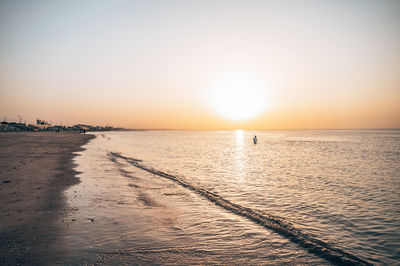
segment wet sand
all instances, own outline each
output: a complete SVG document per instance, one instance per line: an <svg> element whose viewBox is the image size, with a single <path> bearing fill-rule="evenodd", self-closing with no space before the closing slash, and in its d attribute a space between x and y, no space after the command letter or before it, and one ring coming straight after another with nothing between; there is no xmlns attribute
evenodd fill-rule
<svg viewBox="0 0 400 266"><path fill-rule="evenodd" d="M73 153L82 150L81 146L95 136L63 132L58 134L49 132L9 132L0 134L0 265L33 264L52 264L58 261L62 255L62 251L54 245L61 229L62 218L69 211L65 203L65 197L63 193L67 188L80 182L73 168Z"/></svg>

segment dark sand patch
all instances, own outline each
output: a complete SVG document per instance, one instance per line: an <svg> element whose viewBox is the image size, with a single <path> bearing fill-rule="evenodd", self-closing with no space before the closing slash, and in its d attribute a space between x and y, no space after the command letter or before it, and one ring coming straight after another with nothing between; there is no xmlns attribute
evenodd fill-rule
<svg viewBox="0 0 400 266"><path fill-rule="evenodd" d="M0 134L0 203L0 265L37 264L53 264L57 262L58 257L61 253L52 243L57 239L58 233L62 229L58 223L67 211L64 193L65 189L79 182L73 167L73 153L82 150L81 146L95 136L75 133L62 133L58 134L47 132L9 132Z"/></svg>

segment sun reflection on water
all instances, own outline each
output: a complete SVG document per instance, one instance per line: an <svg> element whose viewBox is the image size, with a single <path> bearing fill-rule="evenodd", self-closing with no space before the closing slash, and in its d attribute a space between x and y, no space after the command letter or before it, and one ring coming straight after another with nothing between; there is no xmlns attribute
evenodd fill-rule
<svg viewBox="0 0 400 266"><path fill-rule="evenodd" d="M233 158L235 162L236 170L237 170L241 173L243 173L244 167L244 158L245 154L244 149L244 142L245 132L242 130L236 130L235 133L235 137L236 143L234 152L233 156L235 156ZM240 173L238 176L238 178L242 178L243 177Z"/></svg>

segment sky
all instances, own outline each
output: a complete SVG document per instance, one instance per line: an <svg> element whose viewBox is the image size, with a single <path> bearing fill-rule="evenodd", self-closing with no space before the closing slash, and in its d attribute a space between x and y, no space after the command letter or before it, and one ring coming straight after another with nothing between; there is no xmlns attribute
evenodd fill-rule
<svg viewBox="0 0 400 266"><path fill-rule="evenodd" d="M376 0L349 0L237 1L233 0L149 1L118 0L108 1L0 0L0 120L17 121L19 116L31 123L37 118L64 125L81 123L131 128L164 129L309 129L400 128L400 1Z"/></svg>

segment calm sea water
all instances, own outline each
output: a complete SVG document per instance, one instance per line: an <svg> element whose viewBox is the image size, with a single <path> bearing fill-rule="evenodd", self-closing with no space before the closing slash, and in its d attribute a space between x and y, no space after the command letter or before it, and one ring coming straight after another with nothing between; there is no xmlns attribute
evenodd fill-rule
<svg viewBox="0 0 400 266"><path fill-rule="evenodd" d="M66 191L69 206L73 211L67 218L68 228L62 240L69 263L100 262L111 264L151 263L162 264L214 263L243 264L328 264L349 261L364 264L400 264L400 131L378 130L342 131L143 131L99 133L75 159L82 183ZM252 139L255 134L258 138L258 144L254 146Z"/></svg>

